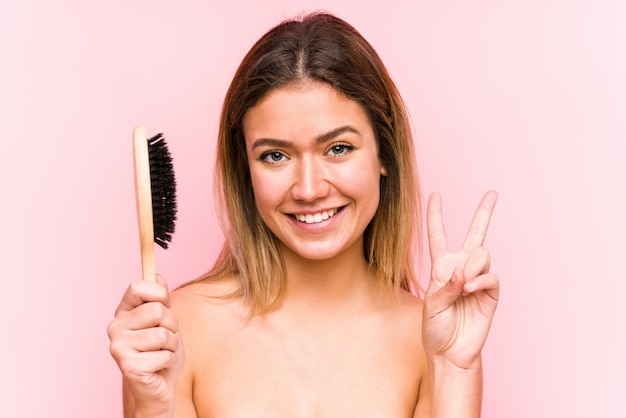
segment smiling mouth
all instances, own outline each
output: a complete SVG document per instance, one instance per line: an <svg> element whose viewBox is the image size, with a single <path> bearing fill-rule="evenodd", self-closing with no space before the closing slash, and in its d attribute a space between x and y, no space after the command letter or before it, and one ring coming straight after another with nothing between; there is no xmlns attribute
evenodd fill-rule
<svg viewBox="0 0 626 418"><path fill-rule="evenodd" d="M293 215L298 221L303 222L308 224L319 223L324 221L332 217L343 208L336 208L329 210L320 212L312 214L295 214Z"/></svg>

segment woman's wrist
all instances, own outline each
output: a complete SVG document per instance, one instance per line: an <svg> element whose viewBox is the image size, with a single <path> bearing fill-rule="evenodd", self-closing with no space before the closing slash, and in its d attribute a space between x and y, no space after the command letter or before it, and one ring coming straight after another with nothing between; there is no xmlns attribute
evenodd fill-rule
<svg viewBox="0 0 626 418"><path fill-rule="evenodd" d="M138 405L135 406L133 414L133 418L174 418L174 409L172 404L166 405L157 405L156 406L154 402L149 405L142 407Z"/></svg>
<svg viewBox="0 0 626 418"><path fill-rule="evenodd" d="M442 373L447 374L463 376L470 376L476 373L482 374L482 359L480 355L472 359L469 359L463 362L455 362L445 356L436 355L426 356L431 370L437 370Z"/></svg>
<svg viewBox="0 0 626 418"><path fill-rule="evenodd" d="M172 418L174 417L173 410L171 410L165 411L160 413L158 412L146 410L144 411L136 410L134 413L133 417L136 418Z"/></svg>
<svg viewBox="0 0 626 418"><path fill-rule="evenodd" d="M443 357L435 356L428 359L431 384L433 417L468 417L480 417L482 401L483 376L482 369L482 362L480 356L470 363L460 366Z"/></svg>

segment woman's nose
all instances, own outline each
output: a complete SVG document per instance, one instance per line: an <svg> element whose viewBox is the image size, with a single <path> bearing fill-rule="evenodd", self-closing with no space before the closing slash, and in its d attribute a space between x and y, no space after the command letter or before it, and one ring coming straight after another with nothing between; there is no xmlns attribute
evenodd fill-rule
<svg viewBox="0 0 626 418"><path fill-rule="evenodd" d="M295 200L307 202L312 202L318 199L326 196L329 192L330 188L323 162L312 156L308 156L301 159L298 163L292 188L292 195Z"/></svg>

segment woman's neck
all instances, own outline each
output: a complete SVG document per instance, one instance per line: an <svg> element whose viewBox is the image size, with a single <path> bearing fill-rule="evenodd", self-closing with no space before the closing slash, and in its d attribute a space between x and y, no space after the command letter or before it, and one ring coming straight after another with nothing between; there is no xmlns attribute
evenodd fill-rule
<svg viewBox="0 0 626 418"><path fill-rule="evenodd" d="M287 248L283 248L286 270L286 290L281 308L309 314L313 312L321 314L325 312L332 315L342 311L348 311L361 308L372 302L372 296L378 293L379 286L371 276L363 252L361 242L330 259L320 260L310 260L302 258Z"/></svg>

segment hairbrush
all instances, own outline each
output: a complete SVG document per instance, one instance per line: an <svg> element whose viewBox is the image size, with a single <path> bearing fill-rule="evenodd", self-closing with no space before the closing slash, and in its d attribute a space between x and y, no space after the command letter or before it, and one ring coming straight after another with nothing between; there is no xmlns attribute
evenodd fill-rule
<svg viewBox="0 0 626 418"><path fill-rule="evenodd" d="M143 280L156 281L154 254L155 243L165 249L167 248L175 229L177 207L176 198L176 183L171 155L162 132L148 139L144 126L139 126L133 129L135 185L141 253L142 273Z"/></svg>

